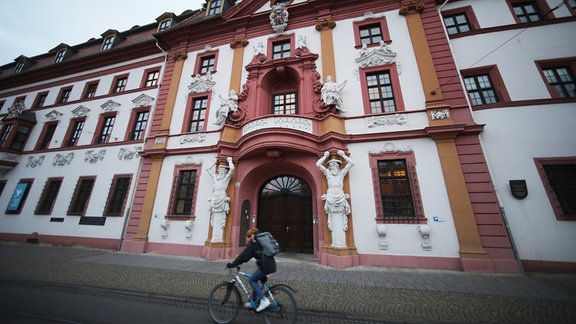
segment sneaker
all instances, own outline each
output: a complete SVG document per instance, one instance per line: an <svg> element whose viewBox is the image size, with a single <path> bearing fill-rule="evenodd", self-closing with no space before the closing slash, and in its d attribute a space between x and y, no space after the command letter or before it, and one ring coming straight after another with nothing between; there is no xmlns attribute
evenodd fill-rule
<svg viewBox="0 0 576 324"><path fill-rule="evenodd" d="M252 309L253 307L251 302L247 302L244 304L244 308L248 309Z"/></svg>
<svg viewBox="0 0 576 324"><path fill-rule="evenodd" d="M259 312L267 308L271 303L267 298L265 298L261 300L259 305L257 309L256 308L256 312Z"/></svg>

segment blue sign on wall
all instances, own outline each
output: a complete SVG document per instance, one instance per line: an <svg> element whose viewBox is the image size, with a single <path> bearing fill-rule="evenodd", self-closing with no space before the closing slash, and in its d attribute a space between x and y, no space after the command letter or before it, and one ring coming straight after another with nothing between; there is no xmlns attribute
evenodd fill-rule
<svg viewBox="0 0 576 324"><path fill-rule="evenodd" d="M18 211L23 198L24 198L27 189L29 185L29 183L25 182L27 183L19 183L16 187L11 199L6 210L7 211Z"/></svg>

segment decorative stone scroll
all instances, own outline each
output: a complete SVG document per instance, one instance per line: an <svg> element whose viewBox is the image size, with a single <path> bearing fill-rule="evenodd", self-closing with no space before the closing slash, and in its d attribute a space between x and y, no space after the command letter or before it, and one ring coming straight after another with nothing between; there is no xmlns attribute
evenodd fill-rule
<svg viewBox="0 0 576 324"><path fill-rule="evenodd" d="M418 231L421 236L422 240L422 245L421 243L422 248L426 251L431 251L432 247L430 239L430 226L428 225L418 225Z"/></svg>
<svg viewBox="0 0 576 324"><path fill-rule="evenodd" d="M52 110L52 111L45 115L45 118L46 116L47 120L52 121L60 119L61 116L63 116L63 114L55 110Z"/></svg>
<svg viewBox="0 0 576 324"><path fill-rule="evenodd" d="M204 133L195 133L197 134L193 134L185 135L181 136L179 140L180 144L190 143L194 143L195 142L200 143L204 142L206 138L206 134Z"/></svg>
<svg viewBox="0 0 576 324"><path fill-rule="evenodd" d="M377 224L377 232L379 237L378 242L379 248L382 250L387 250L388 248L388 241L386 235L386 228L385 224Z"/></svg>
<svg viewBox="0 0 576 324"><path fill-rule="evenodd" d="M118 109L121 105L121 104L112 100L109 100L100 106L106 112L114 111Z"/></svg>
<svg viewBox="0 0 576 324"><path fill-rule="evenodd" d="M134 99L132 101L136 107L151 106L153 101L155 100L154 98L145 94L142 94L140 95Z"/></svg>
<svg viewBox="0 0 576 324"><path fill-rule="evenodd" d="M82 117L87 115L90 110L90 109L82 105L80 105L80 106L73 110L72 111L73 116L76 117Z"/></svg>
<svg viewBox="0 0 576 324"><path fill-rule="evenodd" d="M212 76L210 71L209 71L204 75L197 74L193 78L191 83L188 87L190 93L194 93L212 91L213 87L215 86L216 82L212 80Z"/></svg>
<svg viewBox="0 0 576 324"><path fill-rule="evenodd" d="M37 158L36 158L33 156L29 156L28 158L28 162L26 166L27 167L36 168L34 167L41 166L45 158L45 156L43 155Z"/></svg>
<svg viewBox="0 0 576 324"><path fill-rule="evenodd" d="M133 158L138 156L138 151L139 153L142 149L142 147L136 147L132 148L120 148L118 155L118 159L121 160L132 160Z"/></svg>
<svg viewBox="0 0 576 324"><path fill-rule="evenodd" d="M359 57L355 59L356 63L361 67L368 67L389 64L394 63L396 60L397 53L393 52L387 43L382 40L380 42L380 46L373 48L368 48L366 44L364 44L359 52Z"/></svg>
<svg viewBox="0 0 576 324"><path fill-rule="evenodd" d="M405 116L400 114L396 114L391 116L377 116L369 117L365 119L366 125L369 129L370 128L385 126L406 125L407 123Z"/></svg>
<svg viewBox="0 0 576 324"><path fill-rule="evenodd" d="M62 166L69 165L73 159L74 157L74 153L72 152L66 154L58 153L54 156L53 162L53 166Z"/></svg>
<svg viewBox="0 0 576 324"><path fill-rule="evenodd" d="M98 152L93 151L95 150L89 150L85 152L85 157L84 161L93 164L97 162L98 162L98 160L102 161L104 158L106 151L107 150L101 150Z"/></svg>
<svg viewBox="0 0 576 324"><path fill-rule="evenodd" d="M450 118L449 109L443 109L439 110L430 110L429 112L431 120L437 120L448 119Z"/></svg>

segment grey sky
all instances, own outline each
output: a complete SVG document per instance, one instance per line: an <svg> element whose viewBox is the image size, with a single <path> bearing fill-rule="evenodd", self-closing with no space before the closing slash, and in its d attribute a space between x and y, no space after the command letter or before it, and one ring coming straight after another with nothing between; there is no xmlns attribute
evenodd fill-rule
<svg viewBox="0 0 576 324"><path fill-rule="evenodd" d="M96 1L82 0L0 0L0 66L11 63L20 55L31 57L46 53L61 43L65 43L72 46L85 42L91 38L99 38L102 33L109 29L115 29L119 31L125 31L136 25L144 25L155 22L156 18L165 12L173 12L178 15L188 9L196 10L201 8L205 0L100 0Z"/></svg>

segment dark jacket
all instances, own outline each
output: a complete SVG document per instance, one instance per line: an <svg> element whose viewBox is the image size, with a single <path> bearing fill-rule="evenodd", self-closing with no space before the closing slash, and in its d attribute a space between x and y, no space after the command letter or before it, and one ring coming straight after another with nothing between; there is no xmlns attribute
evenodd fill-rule
<svg viewBox="0 0 576 324"><path fill-rule="evenodd" d="M231 264L231 267L235 267L243 263L248 262L253 256L256 260L256 263L258 267L263 273L268 274L276 272L276 263L274 257L267 256L263 254L263 249L261 245L256 241L251 241L245 248L236 258Z"/></svg>

